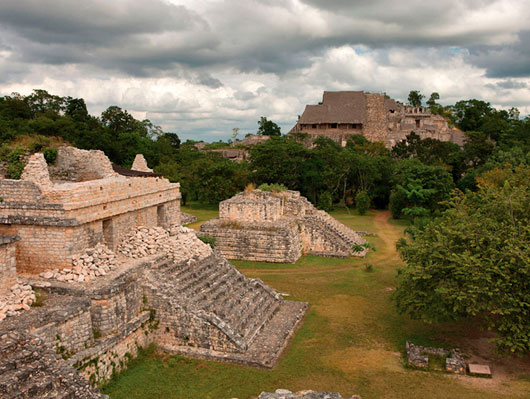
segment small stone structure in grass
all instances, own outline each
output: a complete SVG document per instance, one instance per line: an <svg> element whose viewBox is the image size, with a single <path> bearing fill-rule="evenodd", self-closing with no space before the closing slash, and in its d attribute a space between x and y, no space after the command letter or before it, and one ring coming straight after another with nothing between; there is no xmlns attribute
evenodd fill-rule
<svg viewBox="0 0 530 399"><path fill-rule="evenodd" d="M219 203L219 218L208 221L201 226L201 232L216 238L216 247L225 258L232 259L287 263L293 263L301 257L302 253L334 257L365 256L367 250L364 246L360 251L353 248L366 243L364 238L323 211L317 209L304 197L295 191L268 192L257 189L244 192Z"/></svg>
<svg viewBox="0 0 530 399"><path fill-rule="evenodd" d="M258 399L344 399L340 393L332 392L317 392L310 390L305 390L296 392L292 392L288 390L284 389L277 389L274 393L267 392L263 392L259 395ZM361 399L360 395L352 395L354 396L348 397L348 399Z"/></svg>
<svg viewBox="0 0 530 399"><path fill-rule="evenodd" d="M443 370L458 374L465 374L466 370L466 364L462 355L458 349L451 349L428 347L421 346L412 344L411 342L407 341L406 346L406 351L409 365L416 368L427 369L435 367L431 363L434 359L438 359L443 362Z"/></svg>

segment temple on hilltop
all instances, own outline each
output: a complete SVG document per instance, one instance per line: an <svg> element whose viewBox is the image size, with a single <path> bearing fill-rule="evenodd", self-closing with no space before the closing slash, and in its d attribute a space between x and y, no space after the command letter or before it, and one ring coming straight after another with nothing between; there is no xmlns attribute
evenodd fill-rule
<svg viewBox="0 0 530 399"><path fill-rule="evenodd" d="M371 141L383 142L388 149L405 138L409 133L414 132L422 138L430 138L463 145L463 133L457 129L449 127L448 122L443 116L434 114L427 108L407 106L382 94L368 93L361 91L340 91L336 92L324 91L322 102L317 105L306 105L305 110L289 134L304 133L308 135L305 141L308 145L312 145L314 139L321 137L328 137L343 146L352 135L362 135Z"/></svg>
<svg viewBox="0 0 530 399"><path fill-rule="evenodd" d="M112 164L103 152L60 147L54 163L48 163L42 153L30 155L20 180L0 179L0 396L4 399L27 398L63 398L98 399L103 397L93 386L99 386L125 367L140 347L156 343L161 350L205 359L229 361L266 368L274 367L307 310L307 303L284 300L280 294L258 279L247 278L216 251L196 237L196 232L181 225L179 184L171 182L149 169L142 155L138 155L131 170Z"/></svg>

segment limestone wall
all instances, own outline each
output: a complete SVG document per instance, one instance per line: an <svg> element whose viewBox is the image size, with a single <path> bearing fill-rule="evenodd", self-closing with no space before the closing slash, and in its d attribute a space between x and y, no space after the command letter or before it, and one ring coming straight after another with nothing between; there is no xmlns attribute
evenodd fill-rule
<svg viewBox="0 0 530 399"><path fill-rule="evenodd" d="M219 217L223 219L235 221L271 221L278 220L281 216L281 202L280 198L270 197L266 199L257 198L253 195L246 195L242 193L219 203Z"/></svg>
<svg viewBox="0 0 530 399"><path fill-rule="evenodd" d="M0 236L0 296L7 293L12 285L16 283L16 243L19 239L18 237L10 236Z"/></svg>
<svg viewBox="0 0 530 399"><path fill-rule="evenodd" d="M225 258L230 259L286 263L294 263L301 255L301 242L296 223L287 221L267 222L229 222L222 220L216 219L204 223L201 227L201 232L216 238L216 248Z"/></svg>

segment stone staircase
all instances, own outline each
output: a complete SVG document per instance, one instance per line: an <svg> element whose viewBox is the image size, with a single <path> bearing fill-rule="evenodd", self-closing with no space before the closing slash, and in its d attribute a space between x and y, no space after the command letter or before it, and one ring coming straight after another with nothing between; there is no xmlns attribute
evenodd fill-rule
<svg viewBox="0 0 530 399"><path fill-rule="evenodd" d="M352 252L352 247L357 244L362 244L366 242L358 233L343 224L331 216L326 212L322 210L318 210L307 198L297 195L294 201L296 204L286 208L286 216L294 217L300 221L310 224L322 230L322 234L332 241L334 246L341 249L336 253L345 256L353 255L362 257L366 255L367 249L356 252ZM329 256L329 254L321 253L324 256Z"/></svg>
<svg viewBox="0 0 530 399"><path fill-rule="evenodd" d="M88 382L79 375L76 370L59 361L53 348L46 347L42 340L20 332L11 331L0 336L0 398L5 399L22 399L45 398L70 399L98 399L107 397L90 387Z"/></svg>
<svg viewBox="0 0 530 399"><path fill-rule="evenodd" d="M206 258L190 264L170 265L165 269L151 272L148 277L149 288L154 295L170 298L186 311L219 328L239 350L245 351L262 328L271 318L283 301L281 296L258 279L247 278L243 275L231 264L223 258L214 253Z"/></svg>
<svg viewBox="0 0 530 399"><path fill-rule="evenodd" d="M312 216L316 218L326 226L330 230L331 230L349 244L350 248L356 244L362 244L367 241L359 235L359 234L343 224L333 217L324 211L316 211Z"/></svg>

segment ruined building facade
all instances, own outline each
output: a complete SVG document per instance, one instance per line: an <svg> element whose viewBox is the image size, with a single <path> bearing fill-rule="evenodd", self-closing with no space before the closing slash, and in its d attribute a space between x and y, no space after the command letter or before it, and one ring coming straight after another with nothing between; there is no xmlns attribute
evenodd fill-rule
<svg viewBox="0 0 530 399"><path fill-rule="evenodd" d="M250 192L244 192L219 203L219 218L207 221L201 227L201 231L216 238L216 247L224 257L231 259L287 263L297 262L302 253L335 257L362 256L366 255L366 248L362 247L354 250L354 246L361 245L366 242L360 235L321 210L316 209L309 201L298 192L290 190L276 193L262 191L257 189Z"/></svg>
<svg viewBox="0 0 530 399"><path fill-rule="evenodd" d="M303 113L296 124L289 133L306 133L310 144L316 137L328 137L345 147L348 138L355 134L361 134L369 140L382 142L389 148L404 139L413 131L423 139L430 138L452 142L462 146L462 132L454 128L450 128L446 119L442 116L433 114L427 108L406 106L384 95L359 91L351 91L331 92L325 91L323 95L323 101L317 105L307 105Z"/></svg>
<svg viewBox="0 0 530 399"><path fill-rule="evenodd" d="M194 232L180 225L179 185L151 172L141 157L134 164L139 170L128 170L113 165L103 153L66 147L59 149L55 165L48 165L42 154L32 154L20 180L0 179L0 397L7 399L36 398L101 398L101 394L91 387L99 385L124 368L140 347L155 343L163 350L196 357L229 361L270 368L275 365L306 311L307 303L289 301L258 279L247 278L217 252L197 238Z"/></svg>

